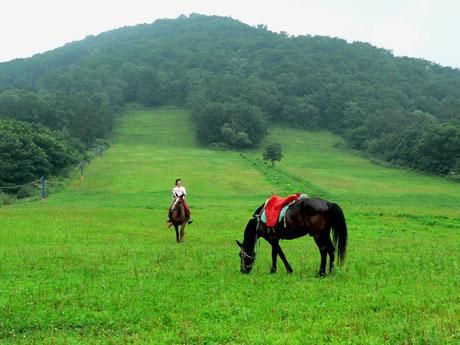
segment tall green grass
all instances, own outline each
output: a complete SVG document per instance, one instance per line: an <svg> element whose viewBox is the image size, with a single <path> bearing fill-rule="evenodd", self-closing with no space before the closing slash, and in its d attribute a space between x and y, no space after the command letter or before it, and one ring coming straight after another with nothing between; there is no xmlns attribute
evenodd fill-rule
<svg viewBox="0 0 460 345"><path fill-rule="evenodd" d="M62 192L50 195L46 202L23 203L0 208L0 343L23 344L417 344L457 344L460 340L459 254L460 244L460 185L418 173L378 166L338 148L338 138L328 133L314 133L282 128L273 129L266 141L280 141L286 157L274 169L260 161L261 150L239 152L207 150L194 143L189 115L180 109L161 109L128 111L116 132L113 146L86 168L84 179L76 172ZM241 240L244 227L253 210L272 193L286 194L298 191L325 197L342 205L349 225L349 249L346 265L324 280L316 277L320 259L318 250L310 237L281 243L294 271L292 275L285 274L281 265L278 274L270 275L271 254L269 245L261 242L255 268L250 275L241 275L235 238ZM176 177L184 179L195 222L187 227L185 245L176 245L173 231L165 226L167 205L171 202L169 192Z"/></svg>

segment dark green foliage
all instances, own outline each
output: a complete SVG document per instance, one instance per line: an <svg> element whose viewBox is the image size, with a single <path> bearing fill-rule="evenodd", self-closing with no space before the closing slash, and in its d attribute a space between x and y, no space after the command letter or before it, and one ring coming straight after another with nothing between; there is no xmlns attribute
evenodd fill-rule
<svg viewBox="0 0 460 345"><path fill-rule="evenodd" d="M420 140L416 143L415 150L415 157L417 157L416 166L424 170L443 175L451 173L459 174L458 170L460 158L460 127L449 124L445 124L437 126L425 128L420 137Z"/></svg>
<svg viewBox="0 0 460 345"><path fill-rule="evenodd" d="M196 122L198 137L201 142L205 144L224 142L233 147L246 147L259 144L266 132L266 124L263 116L259 108L250 105L240 100L235 100L232 102L219 103L213 102L208 102L202 107L193 112L193 116Z"/></svg>
<svg viewBox="0 0 460 345"><path fill-rule="evenodd" d="M263 160L266 161L270 161L273 167L275 165L275 161L281 161L282 157L283 157L281 144L277 143L273 143L266 146L263 153Z"/></svg>
<svg viewBox="0 0 460 345"><path fill-rule="evenodd" d="M365 151L371 155L399 166L406 166L419 169L441 175L458 174L455 165L460 156L460 129L459 125L438 122L432 115L418 111L409 113L394 109L393 111L377 112L372 117L368 117L362 125L348 131L346 135L352 147Z"/></svg>
<svg viewBox="0 0 460 345"><path fill-rule="evenodd" d="M33 125L23 122L10 119L0 119L0 186L4 187L25 184L39 179L43 176L57 175L63 173L71 164L76 162L77 156L75 150L67 144L65 140L58 134L40 125Z"/></svg>
<svg viewBox="0 0 460 345"><path fill-rule="evenodd" d="M360 42L350 44L338 38L303 36L293 37L268 31L265 26L251 27L230 18L194 15L110 31L31 58L0 64L0 115L43 125L67 132L69 140L78 141L88 148L96 138L104 138L111 132L116 114L126 103L135 102L146 106L183 105L192 112L198 142L237 148L258 146L272 121L312 130L327 129L344 136L352 147L392 163L441 174L449 174L458 155L449 137L457 137L460 120L460 71L419 59L394 57L391 52ZM453 158L446 158L446 143Z"/></svg>

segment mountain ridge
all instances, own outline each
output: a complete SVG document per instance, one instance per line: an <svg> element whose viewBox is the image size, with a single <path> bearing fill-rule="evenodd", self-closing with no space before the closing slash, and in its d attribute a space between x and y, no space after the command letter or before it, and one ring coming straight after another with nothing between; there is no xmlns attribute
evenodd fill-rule
<svg viewBox="0 0 460 345"><path fill-rule="evenodd" d="M192 113L195 136L202 145L214 145L237 149L259 146L273 123L286 123L309 130L329 130L343 137L350 148L358 150L394 165L407 167L447 176L458 175L460 170L460 70L446 68L422 59L394 57L390 51L360 42L348 43L343 39L320 36L293 36L269 31L264 25L253 27L231 18L193 14L172 19L158 20L152 23L114 29L27 59L0 64L0 116L36 123L67 133L87 147L111 132L116 115L129 103L138 103L148 107L170 105L185 107ZM36 98L42 106L27 108L31 98Z"/></svg>

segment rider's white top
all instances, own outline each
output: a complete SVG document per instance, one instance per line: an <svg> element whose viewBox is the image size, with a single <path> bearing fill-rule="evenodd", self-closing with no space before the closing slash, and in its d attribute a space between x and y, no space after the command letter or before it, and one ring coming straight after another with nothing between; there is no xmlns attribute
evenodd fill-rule
<svg viewBox="0 0 460 345"><path fill-rule="evenodd" d="M176 186L172 189L172 198L174 199L182 195L186 196L186 191L185 187L181 186L180 187Z"/></svg>

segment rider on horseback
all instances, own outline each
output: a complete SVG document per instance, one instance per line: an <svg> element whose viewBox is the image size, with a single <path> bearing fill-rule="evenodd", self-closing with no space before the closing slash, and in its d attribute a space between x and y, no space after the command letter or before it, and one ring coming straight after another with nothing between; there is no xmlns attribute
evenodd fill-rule
<svg viewBox="0 0 460 345"><path fill-rule="evenodd" d="M182 183L182 181L179 177L175 182L175 185L172 190L172 195L173 203L177 197L183 196L183 204L185 209L185 213L188 220L188 224L191 224L193 221L191 217L191 213L185 199L187 193L185 188ZM169 219L168 222L171 222L171 219ZM168 215L171 216L171 215L172 214Z"/></svg>

